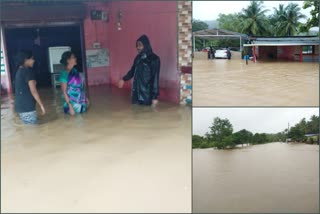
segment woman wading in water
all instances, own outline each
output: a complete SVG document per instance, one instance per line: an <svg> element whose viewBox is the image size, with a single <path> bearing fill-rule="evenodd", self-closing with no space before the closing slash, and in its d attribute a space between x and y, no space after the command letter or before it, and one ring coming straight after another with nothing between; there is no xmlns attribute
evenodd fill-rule
<svg viewBox="0 0 320 214"><path fill-rule="evenodd" d="M62 70L60 76L60 80L62 92L63 106L64 112L67 114L74 115L78 113L82 113L86 111L88 107L89 101L86 95L84 88L84 83L78 71L76 70L75 65L77 65L77 60L75 56L71 51L63 52L60 62L62 64L65 66L65 70Z"/></svg>

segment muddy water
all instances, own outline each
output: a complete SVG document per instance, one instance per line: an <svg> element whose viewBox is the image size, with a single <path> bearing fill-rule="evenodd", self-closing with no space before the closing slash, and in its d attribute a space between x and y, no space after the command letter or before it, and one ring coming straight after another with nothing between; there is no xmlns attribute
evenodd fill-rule
<svg viewBox="0 0 320 214"><path fill-rule="evenodd" d="M196 53L193 63L193 105L196 106L318 106L319 102L319 63L283 62L266 62L258 61L255 65L251 60L247 66L245 61L238 59L241 57L233 57L230 61L225 59L211 60L207 60L202 53Z"/></svg>
<svg viewBox="0 0 320 214"><path fill-rule="evenodd" d="M22 126L13 111L13 99L4 97L1 102L1 176L1 203L3 212L191 212L191 113L190 108L160 102L158 108L131 106L129 92L107 87L90 88L91 101L92 105L87 113L72 118L63 114L61 107L60 93L49 90L40 91L48 112L47 116L41 117L41 125L34 127Z"/></svg>
<svg viewBox="0 0 320 214"><path fill-rule="evenodd" d="M248 212L277 213L284 212L289 213L293 212L300 213L310 212L315 213L319 213L319 146L302 144L271 143L263 145L251 146L242 149L238 149L227 151L207 149L205 150L193 150L193 211L196 212L218 213L225 212L250 213Z"/></svg>

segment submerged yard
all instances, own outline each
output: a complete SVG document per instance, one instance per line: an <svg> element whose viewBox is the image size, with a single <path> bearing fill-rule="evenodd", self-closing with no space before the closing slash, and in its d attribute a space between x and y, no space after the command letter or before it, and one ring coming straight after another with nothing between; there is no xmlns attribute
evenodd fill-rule
<svg viewBox="0 0 320 214"><path fill-rule="evenodd" d="M220 59L210 60L206 59L206 53L195 53L195 57L193 63L193 105L196 106L318 106L319 102L319 63L307 63L275 61L271 62L259 61L254 64L251 60L247 66L245 61L240 59L240 55L234 54L231 60Z"/></svg>

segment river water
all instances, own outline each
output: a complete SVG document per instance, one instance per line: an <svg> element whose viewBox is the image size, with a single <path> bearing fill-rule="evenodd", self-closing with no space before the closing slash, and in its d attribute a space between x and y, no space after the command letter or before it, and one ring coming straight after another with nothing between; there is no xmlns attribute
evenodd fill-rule
<svg viewBox="0 0 320 214"><path fill-rule="evenodd" d="M245 61L240 59L240 55L235 55L231 60L221 59L207 60L205 54L201 53L196 53L193 63L193 105L196 106L319 106L319 63L282 62L267 62L259 61L255 64L251 60L247 66Z"/></svg>
<svg viewBox="0 0 320 214"><path fill-rule="evenodd" d="M274 213L287 212L304 213L308 212L319 213L319 146L317 145L274 143L269 144L250 146L239 149L229 150L218 150L210 149L198 150L193 150L193 211L210 213L215 212L219 213L226 212L248 213L253 212Z"/></svg>
<svg viewBox="0 0 320 214"><path fill-rule="evenodd" d="M61 106L60 92L51 90L40 90L40 94L47 109L47 115L40 118L41 124L35 127L31 127L22 125L13 110L13 99L9 97L1 97L1 201L2 212L178 212L191 212L191 108L160 102L156 109L148 107L132 106L130 102L130 92L104 86L90 88L91 107L87 113L73 117L64 115Z"/></svg>

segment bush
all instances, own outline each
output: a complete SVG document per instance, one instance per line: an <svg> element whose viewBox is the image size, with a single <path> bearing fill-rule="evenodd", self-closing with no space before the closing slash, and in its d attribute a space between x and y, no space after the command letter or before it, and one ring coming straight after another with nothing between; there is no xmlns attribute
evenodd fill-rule
<svg viewBox="0 0 320 214"><path fill-rule="evenodd" d="M225 149L226 148L234 148L236 145L234 141L234 137L231 135L227 137L225 137L223 138L222 143Z"/></svg>
<svg viewBox="0 0 320 214"><path fill-rule="evenodd" d="M208 143L204 142L200 145L200 148L205 149L206 148L210 148L210 145Z"/></svg>
<svg viewBox="0 0 320 214"><path fill-rule="evenodd" d="M225 147L224 143L222 142L216 142L215 145L216 148L219 149L224 149Z"/></svg>
<svg viewBox="0 0 320 214"><path fill-rule="evenodd" d="M201 144L201 142L197 141L192 141L192 148L200 148Z"/></svg>

